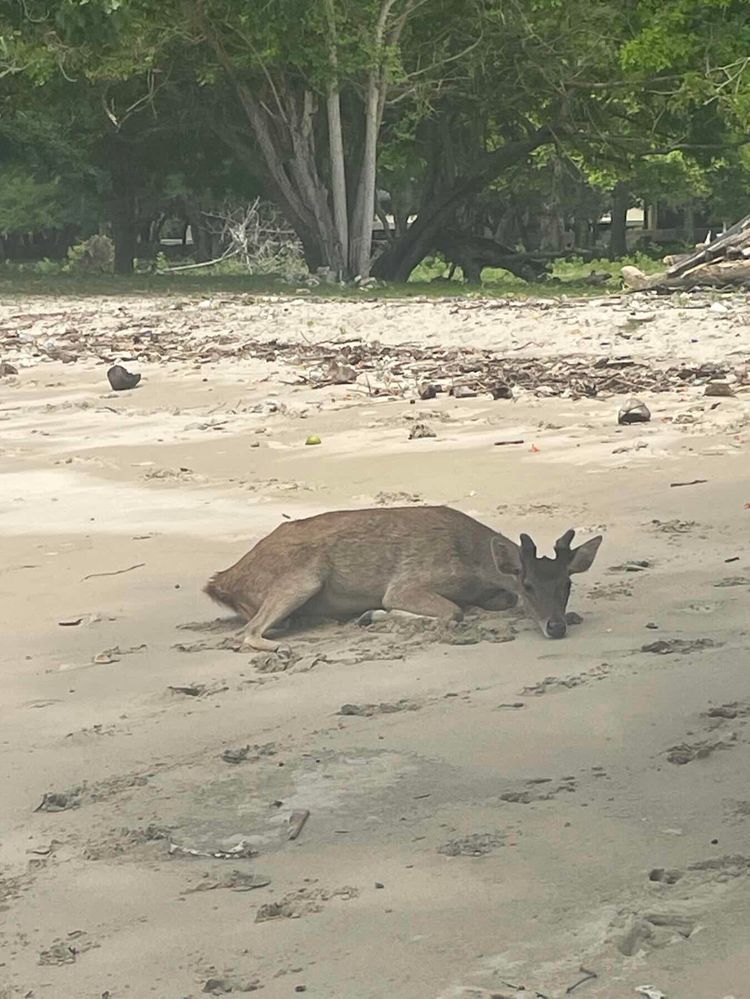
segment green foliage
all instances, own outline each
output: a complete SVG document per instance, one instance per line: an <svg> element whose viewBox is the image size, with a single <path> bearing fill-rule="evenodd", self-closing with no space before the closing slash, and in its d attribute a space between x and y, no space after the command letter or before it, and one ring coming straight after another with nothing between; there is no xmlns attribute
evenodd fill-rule
<svg viewBox="0 0 750 999"><path fill-rule="evenodd" d="M0 169L0 232L9 232L18 231L29 232L45 228L53 228L61 225L67 220L59 183L55 180L47 181L39 181L17 166Z"/></svg>
<svg viewBox="0 0 750 999"><path fill-rule="evenodd" d="M427 215L441 192L452 189L506 144L548 125L553 139L524 162L471 192L473 216L461 205L464 220L500 215L500 208L596 217L618 181L625 181L632 196L674 205L696 200L732 219L748 210L750 160L743 150L750 121L750 11L745 0L600 0L426 0L415 5L398 43L377 45L376 31L382 0L97 0L14 0L0 6L0 231L20 231L77 224L83 238L109 218L111 201L125 181L134 189L139 211L146 218L170 203L217 203L226 195L269 190L266 167L250 132L235 85L244 85L274 114L274 128L288 117L309 113L323 186L329 188L325 96L334 77L340 89L347 162L355 179L362 149L364 94L370 72L385 64L390 82L380 140L378 185L388 190L401 216L418 208ZM297 167L291 142L276 143L290 174ZM407 11L407 0L393 0L393 18ZM426 263L416 274L428 280L434 266ZM313 216L320 205L303 206Z"/></svg>
<svg viewBox="0 0 750 999"><path fill-rule="evenodd" d="M84 242L72 246L68 249L66 271L73 273L112 273L114 257L114 246L112 240L107 236L96 234Z"/></svg>

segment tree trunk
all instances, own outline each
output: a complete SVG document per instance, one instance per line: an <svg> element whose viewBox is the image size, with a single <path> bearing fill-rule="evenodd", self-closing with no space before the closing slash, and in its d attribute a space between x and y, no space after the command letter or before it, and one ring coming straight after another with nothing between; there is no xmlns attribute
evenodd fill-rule
<svg viewBox="0 0 750 999"><path fill-rule="evenodd" d="M350 255L350 267L354 276L369 277L372 251L372 230L375 207L375 198L377 155L377 141L380 123L379 118L380 92L378 85L378 71L372 71L368 85L365 110L365 137L362 168L358 187Z"/></svg>
<svg viewBox="0 0 750 999"><path fill-rule="evenodd" d="M696 239L695 212L694 202L691 200L684 206L683 213L683 224L685 232L685 238L691 247L695 245Z"/></svg>
<svg viewBox="0 0 750 999"><path fill-rule="evenodd" d="M193 197L187 197L185 205L185 210L192 237L194 259L199 263L208 261L212 259L211 237L206 225L199 200Z"/></svg>
<svg viewBox="0 0 750 999"><path fill-rule="evenodd" d="M406 282L412 271L434 247L435 238L458 207L481 190L505 170L523 160L530 152L553 139L553 134L550 128L539 129L531 138L508 143L484 157L473 174L458 178L448 187L441 191L430 193L424 198L418 216L402 237L398 236L394 242L375 262L372 268L373 275L381 279L398 282Z"/></svg>
<svg viewBox="0 0 750 999"><path fill-rule="evenodd" d="M613 190L612 199L610 233L610 259L616 259L626 256L628 252L626 234L627 213L630 201L630 195L627 185L623 182L618 182Z"/></svg>
<svg viewBox="0 0 750 999"><path fill-rule="evenodd" d="M331 188L335 226L338 243L338 252L342 265L337 277L339 281L345 277L344 269L349 256L348 210L344 153L341 117L340 95L337 87L332 85L329 91L327 101L327 111L329 135L329 146L331 165Z"/></svg>
<svg viewBox="0 0 750 999"><path fill-rule="evenodd" d="M126 169L117 169L112 175L113 191L111 215L114 248L114 274L126 276L133 273L137 241L137 228L135 206L135 195Z"/></svg>
<svg viewBox="0 0 750 999"><path fill-rule="evenodd" d="M336 279L341 280L346 276L344 272L349 258L349 235L346 172L341 114L341 103L338 79L337 33L333 0L325 0L325 6L329 32L329 57L331 80L327 95L327 109L329 152L331 167L331 192L336 233L338 244L338 254L342 264Z"/></svg>

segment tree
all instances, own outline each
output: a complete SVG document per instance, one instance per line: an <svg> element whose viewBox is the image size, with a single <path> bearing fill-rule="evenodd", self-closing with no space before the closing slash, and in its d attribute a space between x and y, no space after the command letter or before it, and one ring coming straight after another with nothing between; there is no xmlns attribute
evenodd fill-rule
<svg viewBox="0 0 750 999"><path fill-rule="evenodd" d="M132 258L133 185L152 184L161 154L169 170L176 136L190 130L199 143L217 134L234 158L281 208L300 237L310 268L326 266L342 277L374 275L404 281L438 237L482 192L514 175L544 145L614 174L613 186L628 179L639 157L704 147L707 160L741 138L747 115L746 51L748 34L743 5L729 0L640 0L632 5L574 0L382 0L267 0L260 5L241 0L15 0L1 33L0 72L23 77L45 91L69 88L100 114L101 138L92 161L107 164L122 270ZM387 190L397 221L386 226L387 248L373 263L370 242L378 188Z"/></svg>

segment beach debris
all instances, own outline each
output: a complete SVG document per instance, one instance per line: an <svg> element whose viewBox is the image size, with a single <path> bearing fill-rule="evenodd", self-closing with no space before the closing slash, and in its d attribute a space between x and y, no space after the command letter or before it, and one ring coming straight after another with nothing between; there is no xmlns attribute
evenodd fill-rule
<svg viewBox="0 0 750 999"><path fill-rule="evenodd" d="M670 488L684 487L707 483L708 480L704 479L693 479L695 480L674 482L670 483Z"/></svg>
<svg viewBox="0 0 750 999"><path fill-rule="evenodd" d="M107 372L107 377L111 387L115 391L123 391L135 388L139 383L141 379L141 374L130 373L127 369L120 365L113 365Z"/></svg>
<svg viewBox="0 0 750 999"><path fill-rule="evenodd" d="M258 852L246 839L242 838L233 846L227 849L201 850L180 845L170 841L169 846L169 855L175 857L195 857L221 859L246 859L256 857Z"/></svg>
<svg viewBox="0 0 750 999"><path fill-rule="evenodd" d="M450 394L456 399L473 398L477 396L477 391L467 386L461 385L457 385L450 390Z"/></svg>
<svg viewBox="0 0 750 999"><path fill-rule="evenodd" d="M489 388L490 393L495 401L500 400L509 400L513 398L512 388L507 384L503 382L499 382Z"/></svg>
<svg viewBox="0 0 750 999"><path fill-rule="evenodd" d="M174 693L180 694L191 697L200 697L207 689L205 684L192 683L194 684L180 685L169 685L167 689Z"/></svg>
<svg viewBox="0 0 750 999"><path fill-rule="evenodd" d="M347 366L358 372L358 380L366 384L370 395L394 398L414 397L416 386L421 398L431 399L455 385L468 383L478 393L494 394L496 398L510 398L520 393L576 399L600 395L625 397L647 391L653 393L725 379L738 368L736 361L679 363L669 366L630 356L576 357L500 356L496 349L432 344L368 342L355 336L343 343L332 340L308 341L236 337L232 342L219 345L212 337L198 343L175 324L170 309L162 309L149 319L147 352L142 357L150 363L187 361L196 364L212 363L229 354L238 361L252 359L295 367L298 371L296 384L319 386L322 372L336 370L335 365ZM33 333L24 357L24 368L50 356L50 352L64 347L76 359L101 358L101 329L94 323L83 328L56 331L53 341L46 330ZM107 349L111 354L130 357L135 339L132 328L107 333ZM19 349L16 330L0 331L0 352ZM468 313L480 305L471 302L456 304L456 311ZM529 308L563 308L561 304L530 302ZM199 425L204 429L216 429L220 422ZM703 304L700 295L695 297L696 308ZM527 308L525 303L514 303L512 308ZM181 309L179 301L171 309Z"/></svg>
<svg viewBox="0 0 750 999"><path fill-rule="evenodd" d="M60 620L58 623L59 626L64 627L74 627L80 625L82 621L81 617L75 618Z"/></svg>
<svg viewBox="0 0 750 999"><path fill-rule="evenodd" d="M403 711L415 711L419 709L420 705L407 699L402 699L396 702L382 702L378 704L371 703L365 704L355 704L349 703L343 704L339 710L338 714L344 716L350 716L371 717L378 714L388 714L397 713Z"/></svg>
<svg viewBox="0 0 750 999"><path fill-rule="evenodd" d="M18 374L18 370L13 364L4 361L0 363L0 377L14 376Z"/></svg>
<svg viewBox="0 0 750 999"><path fill-rule="evenodd" d="M248 993L257 991L262 988L260 981L257 979L248 980L231 977L212 977L207 979L203 987L202 992L210 995L216 996L234 993Z"/></svg>
<svg viewBox="0 0 750 999"><path fill-rule="evenodd" d="M73 930L66 934L66 938L54 940L50 947L40 952L38 958L38 964L42 966L60 966L75 963L79 954L84 953L98 945L82 930Z"/></svg>
<svg viewBox="0 0 750 999"><path fill-rule="evenodd" d="M187 889L181 894L188 894L213 890L226 889L240 892L249 891L268 886L271 882L270 878L261 874L232 870L214 878L208 877L193 887Z"/></svg>
<svg viewBox="0 0 750 999"><path fill-rule="evenodd" d="M727 382L715 381L711 381L706 384L704 391L704 395L707 397L733 397L735 393L732 388Z"/></svg>
<svg viewBox="0 0 750 999"><path fill-rule="evenodd" d="M448 857L469 856L474 857L485 856L504 844L506 836L500 832L491 832L489 833L474 833L461 838L451 840L438 848L437 852Z"/></svg>
<svg viewBox="0 0 750 999"><path fill-rule="evenodd" d="M437 436L436 432L430 428L427 424L420 422L416 422L410 429L408 437L409 440L428 438L436 438Z"/></svg>
<svg viewBox="0 0 750 999"><path fill-rule="evenodd" d="M307 887L290 892L279 900L261 905L256 913L255 922L263 922L280 918L296 918L321 911L324 903L334 899L350 900L359 896L359 889L348 886L335 889L327 889L315 887Z"/></svg>
<svg viewBox="0 0 750 999"><path fill-rule="evenodd" d="M570 986L566 988L565 992L566 996L571 994L582 985L588 982L598 978L597 973L586 968L582 965L580 965L579 970L584 976Z"/></svg>
<svg viewBox="0 0 750 999"><path fill-rule="evenodd" d="M146 563L138 563L123 569L112 571L93 573L87 575L83 577L84 581L95 578L114 576L126 573L145 566Z"/></svg>
<svg viewBox="0 0 750 999"><path fill-rule="evenodd" d="M81 789L77 788L67 792L49 792L44 794L41 802L34 811L38 811L57 812L77 808L81 804L80 795Z"/></svg>
<svg viewBox="0 0 750 999"><path fill-rule="evenodd" d="M618 424L623 425L629 425L637 423L645 423L651 421L651 413L646 404L634 397L630 397L621 407L618 413Z"/></svg>
<svg viewBox="0 0 750 999"><path fill-rule="evenodd" d="M644 996L648 999L667 999L667 994L656 988L652 985L643 985L635 988L635 992L640 995Z"/></svg>
<svg viewBox="0 0 750 999"><path fill-rule="evenodd" d="M522 445L526 442L522 439L518 439L514 440L508 440L498 441L494 442L494 446L503 446L518 445Z"/></svg>
<svg viewBox="0 0 750 999"><path fill-rule="evenodd" d="M659 640L641 647L642 652L664 655L675 654L687 654L694 651L701 651L708 648L713 648L720 647L722 643L709 638L699 638L691 640L678 639L664 640Z"/></svg>
<svg viewBox="0 0 750 999"><path fill-rule="evenodd" d="M288 839L293 841L297 839L310 815L309 809L297 809L291 812L289 819L289 828Z"/></svg>
<svg viewBox="0 0 750 999"><path fill-rule="evenodd" d="M346 384L350 384L356 382L358 375L358 371L352 366L337 359L330 362L324 379L324 383L337 385Z"/></svg>
<svg viewBox="0 0 750 999"><path fill-rule="evenodd" d="M320 436L316 434L312 434L307 437L304 444L310 446L319 445L322 443Z"/></svg>
<svg viewBox="0 0 750 999"><path fill-rule="evenodd" d="M693 744L683 743L669 748L666 753L667 759L670 763L680 766L685 765L696 760L705 759L717 751L732 748L735 742L735 737L730 737L728 741L722 740L697 742Z"/></svg>
<svg viewBox="0 0 750 999"><path fill-rule="evenodd" d="M674 885L683 876L683 872L676 869L672 869L654 868L649 873L649 881L654 882L670 885Z"/></svg>
<svg viewBox="0 0 750 999"><path fill-rule="evenodd" d="M607 573L638 573L652 567L652 563L648 560L642 559L633 559L620 564L616 564L608 567Z"/></svg>
<svg viewBox="0 0 750 999"><path fill-rule="evenodd" d="M275 742L270 742L265 744L226 749L221 755L225 762L236 764L247 761L252 762L257 762L262 758L276 755L277 750Z"/></svg>

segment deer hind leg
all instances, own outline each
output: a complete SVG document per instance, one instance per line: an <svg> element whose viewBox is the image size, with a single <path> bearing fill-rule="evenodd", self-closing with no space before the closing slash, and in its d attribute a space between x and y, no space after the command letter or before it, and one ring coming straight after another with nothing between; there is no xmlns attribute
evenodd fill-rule
<svg viewBox="0 0 750 999"><path fill-rule="evenodd" d="M383 597L382 605L386 609L406 612L417 615L435 618L446 622L463 620L463 611L458 605L423 585L397 583L390 585Z"/></svg>
<svg viewBox="0 0 750 999"><path fill-rule="evenodd" d="M266 633L279 625L320 591L324 582L319 572L309 568L303 571L297 571L281 576L276 582L245 629L243 643L245 647L261 651L276 651L281 643L264 637Z"/></svg>

